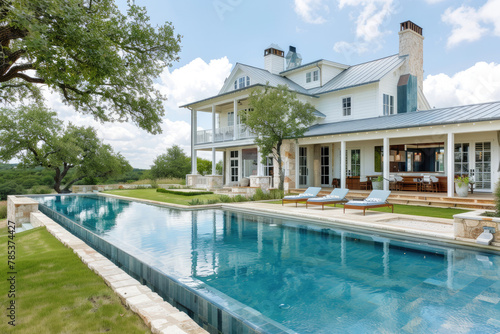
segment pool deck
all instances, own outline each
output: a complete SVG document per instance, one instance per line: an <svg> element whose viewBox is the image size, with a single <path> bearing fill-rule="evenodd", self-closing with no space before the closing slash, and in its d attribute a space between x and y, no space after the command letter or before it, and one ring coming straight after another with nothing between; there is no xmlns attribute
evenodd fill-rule
<svg viewBox="0 0 500 334"><path fill-rule="evenodd" d="M351 210L347 209L344 215L342 207L326 207L324 211L319 207L306 208L305 204L298 204L298 208L293 204L280 205L262 202L243 202L223 205L223 208L231 209L235 208L246 211L269 213L278 215L304 219L313 220L330 225L334 225L338 227L352 228L360 227L365 230L390 232L415 235L426 237L450 240L454 240L453 219L446 219L380 212L367 210L364 217L361 210Z"/></svg>

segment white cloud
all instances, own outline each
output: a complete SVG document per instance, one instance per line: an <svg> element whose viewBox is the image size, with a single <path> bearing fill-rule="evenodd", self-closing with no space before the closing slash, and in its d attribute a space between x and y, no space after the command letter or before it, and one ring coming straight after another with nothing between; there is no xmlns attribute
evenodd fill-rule
<svg viewBox="0 0 500 334"><path fill-rule="evenodd" d="M463 42L472 42L480 39L488 33L492 33L497 36L500 36L500 21L498 18L498 13L500 13L500 0L488 0L482 7L476 8L463 5L456 9L448 8L441 17L442 21L449 24L453 27L447 42L447 46L451 48Z"/></svg>
<svg viewBox="0 0 500 334"><path fill-rule="evenodd" d="M65 105L57 94L45 90L44 94L47 102L47 106L58 112L59 118L66 123L70 122L79 126L91 126L97 129L98 135L117 152L122 153L132 166L138 168L149 168L156 156L166 152L167 148L171 147L175 144L180 146L190 156L190 112L186 109L181 109L177 106L216 95L222 86L232 67L227 58L227 56L220 59L211 60L208 64L199 58L192 61L188 64L171 72L167 69L160 75L160 81L154 86L169 98L165 105L166 113L162 126L163 133L159 135L152 135L141 129L132 123L102 123L95 121L92 116L75 112L73 108ZM211 152L205 153L199 152L198 156L206 158L211 157Z"/></svg>
<svg viewBox="0 0 500 334"><path fill-rule="evenodd" d="M347 54L352 53L362 53L371 50L378 50L382 44L382 36L389 32L383 30L383 27L389 23L391 15L396 12L396 2L393 0L339 0L339 9L343 10L346 6L359 8L359 12L355 14L356 20L355 41L352 42L342 41L335 43L334 48L336 52Z"/></svg>
<svg viewBox="0 0 500 334"><path fill-rule="evenodd" d="M500 64L482 62L478 62L473 66L450 77L446 74L428 75L424 82L424 92L431 106L436 107L445 107L481 103L495 101L500 101L500 82L498 79L500 76Z"/></svg>
<svg viewBox="0 0 500 334"><path fill-rule="evenodd" d="M426 0L424 1L430 4L434 4L439 3L447 0Z"/></svg>
<svg viewBox="0 0 500 334"><path fill-rule="evenodd" d="M307 23L314 24L322 24L326 22L326 20L322 14L329 14L329 7L327 4L328 1L322 0L294 0L294 9L296 13L301 19Z"/></svg>

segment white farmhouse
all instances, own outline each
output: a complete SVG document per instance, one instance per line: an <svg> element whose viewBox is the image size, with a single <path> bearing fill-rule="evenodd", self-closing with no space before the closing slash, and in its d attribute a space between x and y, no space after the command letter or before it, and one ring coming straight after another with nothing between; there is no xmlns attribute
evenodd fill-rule
<svg viewBox="0 0 500 334"><path fill-rule="evenodd" d="M423 93L423 43L422 28L409 21L400 24L398 54L352 66L321 59L304 64L293 46L287 53L275 44L264 50L264 69L241 64L236 65L218 95L186 105L191 111L192 144L191 153L194 158L199 150L213 152L213 175L202 177L197 174L195 159L193 159L192 174L187 177L189 185L208 186L233 185L244 178L250 179L251 185L278 186L278 166L270 157L264 165L254 142L255 135L240 124L239 111L248 108L248 95L257 86L285 84L298 93L299 99L312 103L316 108L317 121L300 139L287 141L283 147L285 176L285 187L289 189L316 186L330 187L334 185L354 189L367 188L369 179L379 175L383 176L385 189L392 187L390 180L404 178L403 190L423 190L421 180L432 178L435 182L431 190L445 192L450 197L454 196L454 177L464 175L472 176L475 181L475 191L492 192L499 177L500 102L436 109L431 109ZM212 113L212 129L197 131L197 112ZM224 176L215 176L215 152L224 152Z"/></svg>

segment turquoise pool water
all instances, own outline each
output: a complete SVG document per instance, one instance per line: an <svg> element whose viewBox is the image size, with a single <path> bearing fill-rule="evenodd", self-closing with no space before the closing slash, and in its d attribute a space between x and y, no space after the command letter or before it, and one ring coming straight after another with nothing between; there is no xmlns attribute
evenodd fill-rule
<svg viewBox="0 0 500 334"><path fill-rule="evenodd" d="M228 296L256 310L293 331L301 333L496 333L500 331L500 256L467 249L390 239L381 235L370 235L317 226L294 220L280 219L220 210L185 211L95 196L43 196L36 199L114 244L174 277L199 280Z"/></svg>

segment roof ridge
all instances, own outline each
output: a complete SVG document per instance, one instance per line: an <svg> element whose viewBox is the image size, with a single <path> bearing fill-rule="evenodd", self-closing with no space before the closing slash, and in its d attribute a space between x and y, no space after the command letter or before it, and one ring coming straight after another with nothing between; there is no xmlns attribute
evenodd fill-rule
<svg viewBox="0 0 500 334"><path fill-rule="evenodd" d="M500 100L496 100L498 101L483 102L479 103L474 103L463 105L453 106L445 107L435 108L424 110L420 110L417 112L433 111L445 109L459 108L464 107L476 106L490 104L499 104L500 102Z"/></svg>

